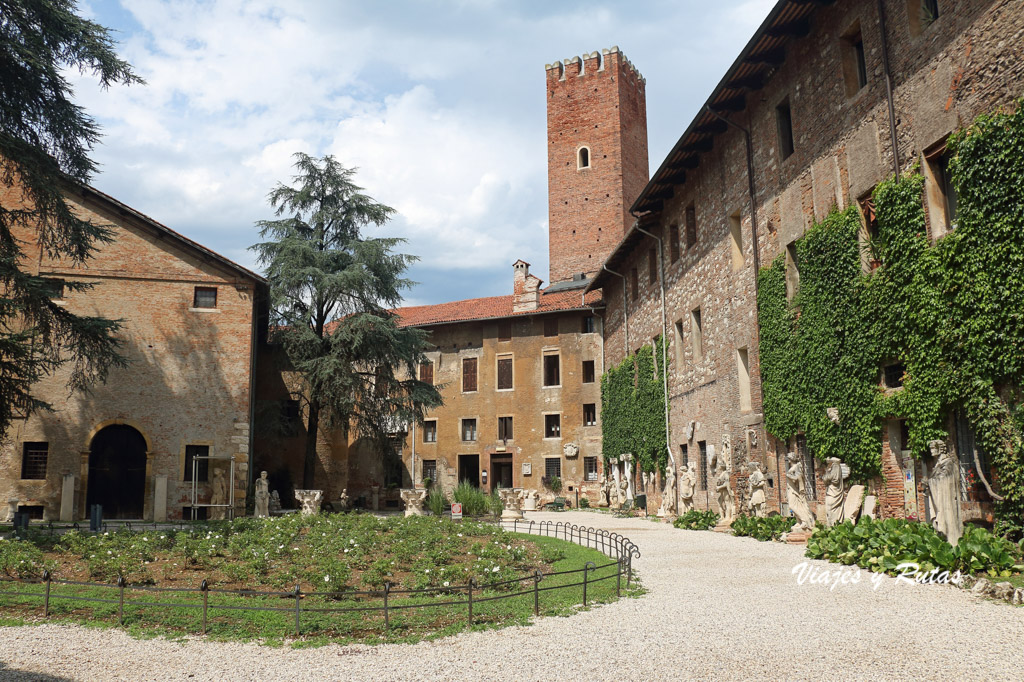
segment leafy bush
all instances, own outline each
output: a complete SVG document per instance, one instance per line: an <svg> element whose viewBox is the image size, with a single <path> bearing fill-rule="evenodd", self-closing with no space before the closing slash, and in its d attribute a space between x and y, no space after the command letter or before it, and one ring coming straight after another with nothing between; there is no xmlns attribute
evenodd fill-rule
<svg viewBox="0 0 1024 682"><path fill-rule="evenodd" d="M489 512L491 508L491 504L488 496L478 488L466 482L461 482L454 491L453 496L454 501L462 504L464 516L480 516Z"/></svg>
<svg viewBox="0 0 1024 682"><path fill-rule="evenodd" d="M493 490L489 495L488 500L490 512L496 515L500 515L504 509L504 504L499 495L497 490Z"/></svg>
<svg viewBox="0 0 1024 682"><path fill-rule="evenodd" d="M682 529L697 530L707 530L716 525L719 519L719 515L713 511L691 510L676 518L673 523L674 527Z"/></svg>
<svg viewBox="0 0 1024 682"><path fill-rule="evenodd" d="M588 498L584 497L582 497L581 496L579 505L581 509L585 509L590 507L591 506Z"/></svg>
<svg viewBox="0 0 1024 682"><path fill-rule="evenodd" d="M1021 558L1017 545L980 527L968 525L957 547L952 546L930 526L923 523L898 519L873 520L862 517L856 525L846 521L831 528L819 527L808 541L806 556L869 569L875 572L898 574L897 566L902 563L917 563L923 573L936 569L944 571L960 571L971 574L985 572L992 576L1008 576Z"/></svg>
<svg viewBox="0 0 1024 682"><path fill-rule="evenodd" d="M44 569L52 568L52 562L46 560L42 551L30 542L17 539L5 540L0 537L0 573L10 578L29 579L35 579L40 578Z"/></svg>
<svg viewBox="0 0 1024 682"><path fill-rule="evenodd" d="M752 537L760 541L766 541L779 539L783 533L791 531L796 522L796 517L778 515L765 517L754 517L742 515L735 519L731 525L734 535Z"/></svg>
<svg viewBox="0 0 1024 682"><path fill-rule="evenodd" d="M563 484L561 479L557 476L553 476L545 480L546 484L551 491L557 495L562 491Z"/></svg>
<svg viewBox="0 0 1024 682"><path fill-rule="evenodd" d="M442 516L449 503L448 498L440 487L432 487L429 492L426 502L427 508L437 517Z"/></svg>

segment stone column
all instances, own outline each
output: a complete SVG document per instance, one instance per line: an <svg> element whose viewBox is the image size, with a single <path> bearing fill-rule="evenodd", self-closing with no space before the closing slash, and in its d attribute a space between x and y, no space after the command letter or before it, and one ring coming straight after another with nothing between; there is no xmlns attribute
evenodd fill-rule
<svg viewBox="0 0 1024 682"><path fill-rule="evenodd" d="M60 503L60 514L59 519L61 522L70 523L75 521L75 486L77 478L74 474L67 473L63 476L62 489Z"/></svg>
<svg viewBox="0 0 1024 682"><path fill-rule="evenodd" d="M379 499L380 485L371 485L371 508L375 511L379 510Z"/></svg>
<svg viewBox="0 0 1024 682"><path fill-rule="evenodd" d="M154 489L153 522L167 522L168 483L168 477L165 475L159 475L154 477Z"/></svg>

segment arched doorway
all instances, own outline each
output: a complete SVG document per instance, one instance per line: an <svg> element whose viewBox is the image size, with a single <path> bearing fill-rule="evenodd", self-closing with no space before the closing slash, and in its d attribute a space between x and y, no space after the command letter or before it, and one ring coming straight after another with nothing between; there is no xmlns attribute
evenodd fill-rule
<svg viewBox="0 0 1024 682"><path fill-rule="evenodd" d="M122 424L114 424L101 429L92 439L90 447L86 501L88 509L94 504L102 505L104 518L115 519L141 519L143 514L146 479L146 460L147 444L142 434L133 427Z"/></svg>

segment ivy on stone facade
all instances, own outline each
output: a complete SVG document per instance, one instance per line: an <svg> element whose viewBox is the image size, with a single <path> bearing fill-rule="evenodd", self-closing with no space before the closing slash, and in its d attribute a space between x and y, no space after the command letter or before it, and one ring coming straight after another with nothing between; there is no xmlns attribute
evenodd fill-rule
<svg viewBox="0 0 1024 682"><path fill-rule="evenodd" d="M667 463L663 374L657 360L661 360L663 340L659 339L655 345L645 345L636 354L627 357L618 365L605 372L601 380L602 412L602 447L605 460L628 453L636 455L639 470L649 472L657 470L663 474Z"/></svg>
<svg viewBox="0 0 1024 682"><path fill-rule="evenodd" d="M766 430L782 440L804 431L809 449L819 458L839 457L851 466L854 477L862 480L880 474L882 423L885 418L907 419L909 448L916 458L927 452L927 441L946 437L950 412L960 409L975 431L977 444L989 456L996 490L1004 499L996 504L998 530L1019 536L1024 521L1024 350L1024 110L983 116L947 142L950 181L959 195L955 228L934 243L929 240L922 200L924 179L917 171L881 183L873 194L879 233L866 247L881 265L869 275L861 272L860 218L855 208L834 212L798 239L799 292L788 302L782 256L759 274L760 351ZM881 369L887 362L903 365L902 389L887 391L881 387ZM828 407L839 407L839 425L826 418Z"/></svg>

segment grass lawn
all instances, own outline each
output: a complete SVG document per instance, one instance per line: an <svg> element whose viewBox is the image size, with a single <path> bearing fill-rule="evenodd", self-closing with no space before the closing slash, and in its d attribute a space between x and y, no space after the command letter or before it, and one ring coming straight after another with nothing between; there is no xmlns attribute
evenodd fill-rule
<svg viewBox="0 0 1024 682"><path fill-rule="evenodd" d="M598 552L560 540L509 533L490 525L430 518L378 519L370 515L348 514L202 524L181 533L126 532L95 536L73 533L58 538L34 537L27 541L0 541L0 576L37 577L45 566L59 579L114 583L120 574L128 579L123 616L126 629L134 635L182 637L202 632L202 593L195 590L205 578L209 584L207 632L211 638L309 646L334 642L407 642L450 635L468 628L479 629L529 623L534 613L534 580L515 581L538 570L547 573L578 570L590 561L600 567L589 575L587 605L616 599L615 562ZM118 626L118 588L52 583L49 622L72 622L107 627ZM42 585L0 581L0 626L42 621ZM566 615L582 608L583 586L552 588L582 582L582 572L544 577L536 587L541 615ZM469 624L466 584L472 577L480 586L473 593L473 623ZM295 597L285 594L300 585L300 637L295 637ZM385 583L391 585L387 628L383 610ZM628 590L622 577L622 595L639 594L639 585ZM112 600L108 603L81 601L70 596ZM270 608L274 611L246 611L238 607ZM425 593L403 594L401 590L431 590ZM152 588L180 590L155 593ZM169 604L194 604L184 609ZM244 587L253 594L237 594Z"/></svg>

